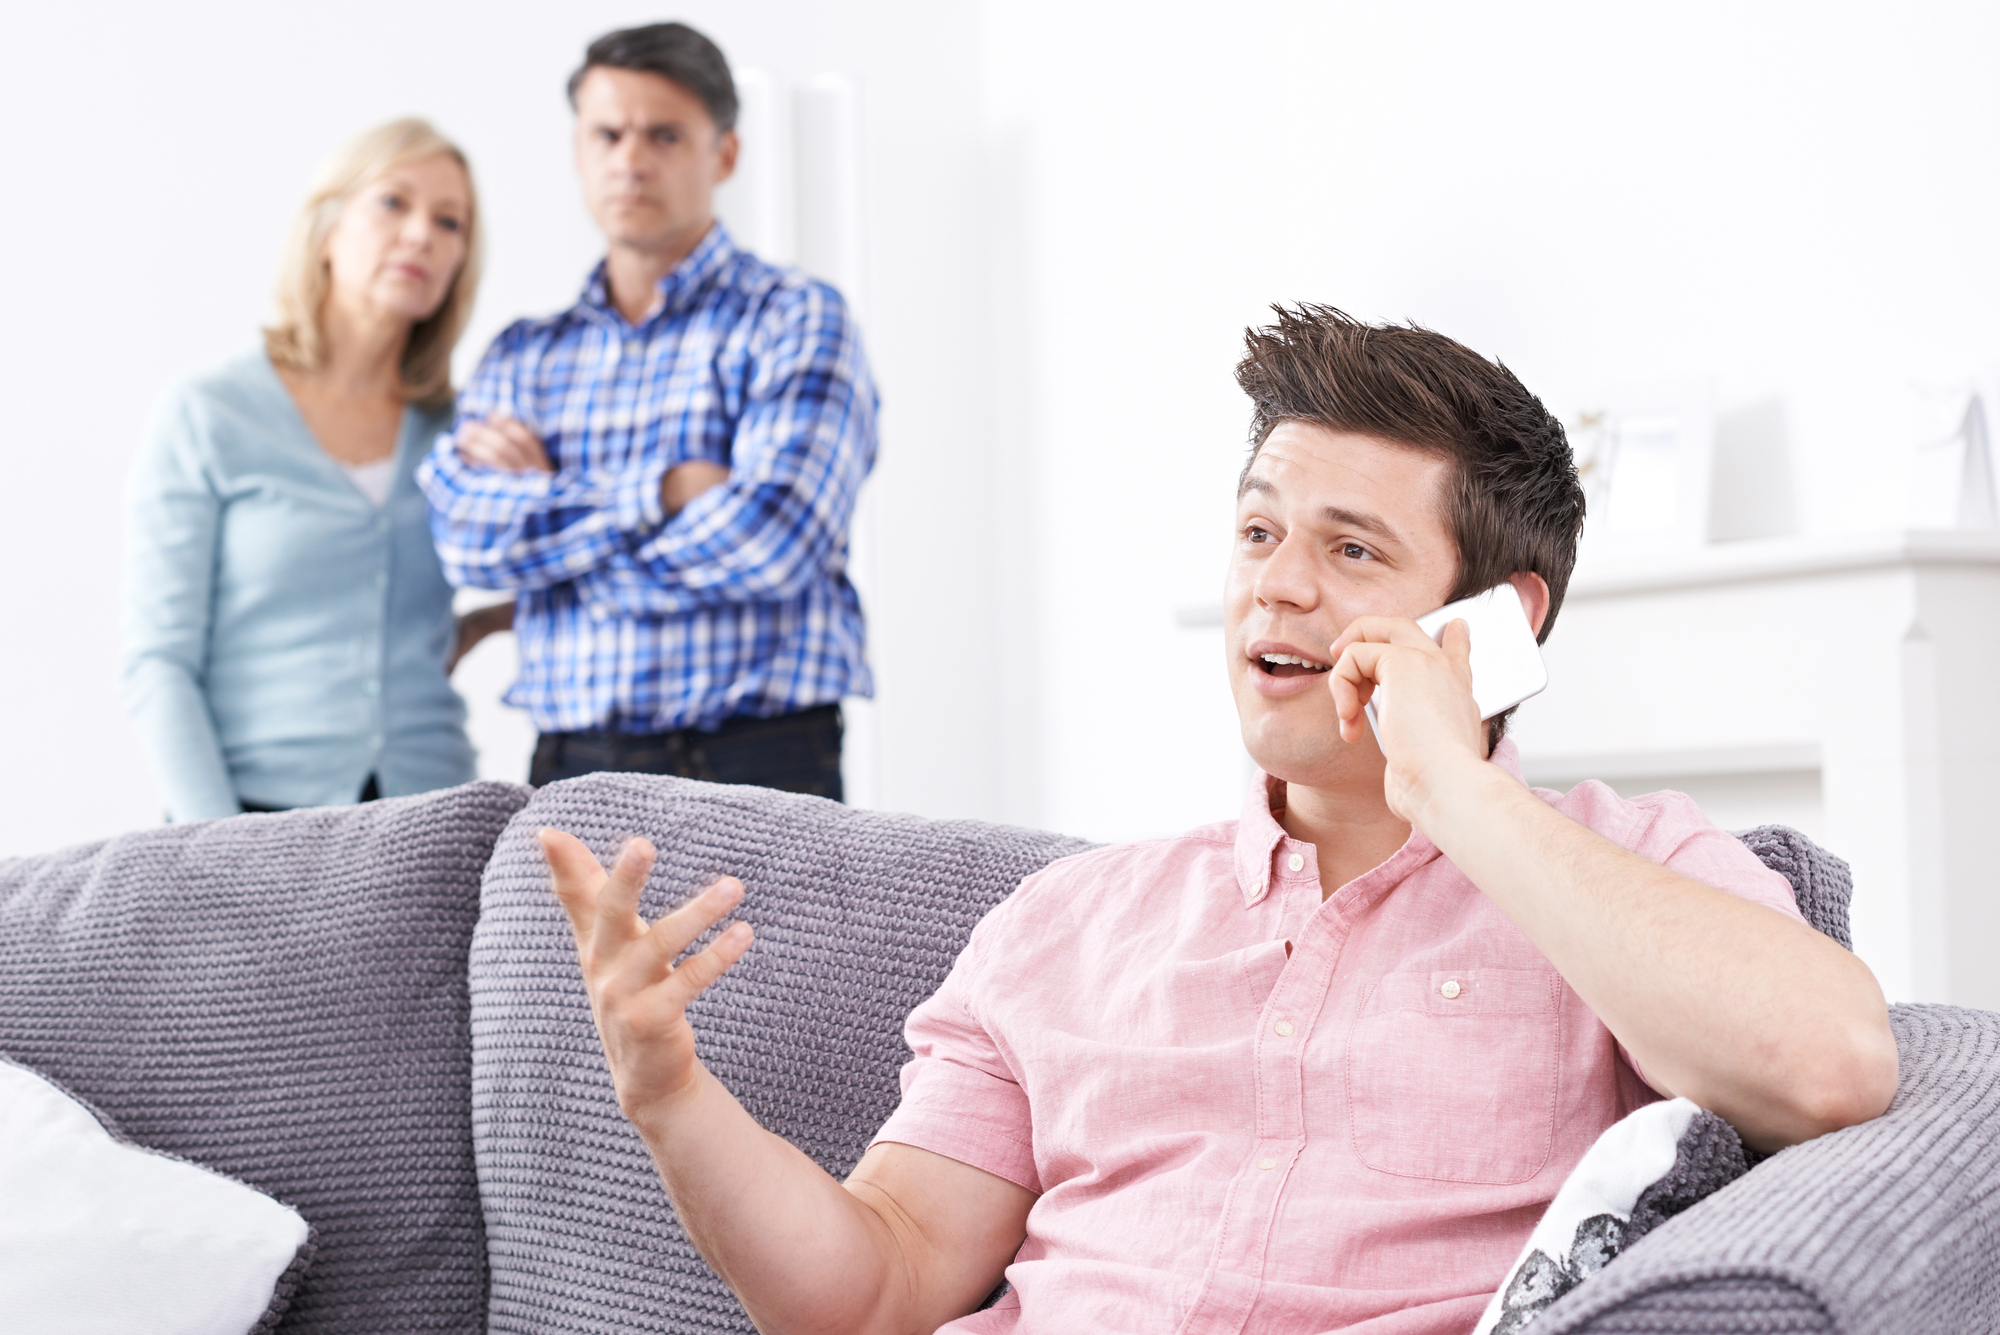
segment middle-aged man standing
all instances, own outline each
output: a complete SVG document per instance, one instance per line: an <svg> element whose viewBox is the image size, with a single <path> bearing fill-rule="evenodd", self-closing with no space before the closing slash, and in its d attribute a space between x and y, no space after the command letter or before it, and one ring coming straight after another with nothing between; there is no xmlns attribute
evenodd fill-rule
<svg viewBox="0 0 2000 1335"><path fill-rule="evenodd" d="M877 399L855 324L835 289L740 251L714 216L713 194L735 167L737 94L723 53L693 28L670 22L612 33L592 43L569 88L585 202L607 240L607 254L569 311L512 325L494 342L459 401L457 419L420 470L442 566L455 585L514 591L521 670L507 701L527 708L540 732L530 777L536 785L596 770L632 770L752 784L840 798L841 698L872 693L859 600L845 573L848 519L875 456Z"/></svg>
<svg viewBox="0 0 2000 1335"><path fill-rule="evenodd" d="M1659 1095L1682 1095L1726 1117L1750 1145L1770 1151L1882 1113L1896 1090L1898 1059L1882 994L1864 963L1801 921L1789 885L1677 793L1625 800L1596 782L1560 795L1524 785L1513 746L1474 706L1464 622L1432 641L1412 619L1456 598L1511 581L1539 632L1549 629L1570 576L1584 504L1562 428L1510 372L1433 331L1361 324L1327 307L1300 307L1250 335L1237 377L1253 402L1252 453L1239 485L1223 647L1246 746L1263 770L1237 821L1062 859L1028 879L979 924L939 992L910 1016L901 1103L845 1184L760 1127L700 1063L684 1007L751 945L739 922L676 966L675 958L742 898L730 878L648 927L635 910L652 851L634 840L607 876L576 839L543 832L621 1105L647 1143L687 1233L765 1332L1185 1332L1189 1335L1458 1335L1470 1328L1557 1188L1600 1132ZM1688 671L1711 671L1728 646L1693 644ZM972 1314L1005 1273L1012 1290L991 1309ZM1379 738L1362 711L1380 686Z"/></svg>

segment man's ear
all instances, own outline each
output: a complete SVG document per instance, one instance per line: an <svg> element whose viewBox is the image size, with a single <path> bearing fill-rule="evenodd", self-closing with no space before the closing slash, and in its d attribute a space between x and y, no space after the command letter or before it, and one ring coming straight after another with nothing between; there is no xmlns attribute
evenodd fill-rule
<svg viewBox="0 0 2000 1335"><path fill-rule="evenodd" d="M717 146L719 171L714 180L713 185L719 185L731 178L735 169L740 146L738 137L734 129L720 134Z"/></svg>
<svg viewBox="0 0 2000 1335"><path fill-rule="evenodd" d="M1548 586L1541 575L1531 572L1515 572L1510 578L1510 582L1515 588L1535 634L1539 638L1550 607L1551 598Z"/></svg>

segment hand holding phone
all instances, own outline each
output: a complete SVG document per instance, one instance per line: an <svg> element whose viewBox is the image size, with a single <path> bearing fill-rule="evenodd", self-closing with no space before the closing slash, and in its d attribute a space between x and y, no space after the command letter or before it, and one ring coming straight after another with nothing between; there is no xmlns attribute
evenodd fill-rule
<svg viewBox="0 0 2000 1335"><path fill-rule="evenodd" d="M1417 619L1416 625L1435 640L1440 639L1444 628L1454 620L1465 620L1470 634L1470 664L1473 694L1483 722L1541 692L1547 685L1547 672L1531 625L1513 583L1504 582L1484 592L1447 605ZM1385 694L1379 684L1365 708L1372 728L1379 729L1378 712Z"/></svg>

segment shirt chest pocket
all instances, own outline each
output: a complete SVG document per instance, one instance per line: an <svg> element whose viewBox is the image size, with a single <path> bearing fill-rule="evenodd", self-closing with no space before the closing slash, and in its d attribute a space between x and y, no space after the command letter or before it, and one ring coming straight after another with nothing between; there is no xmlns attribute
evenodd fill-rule
<svg viewBox="0 0 2000 1335"><path fill-rule="evenodd" d="M1566 989L1553 969L1470 968L1392 972L1368 991L1353 1025L1347 1049L1346 1087L1352 1144L1359 1159L1371 1169L1400 1176L1443 1181L1500 1185L1524 1182L1543 1170L1551 1153L1560 1065L1561 1008Z"/></svg>

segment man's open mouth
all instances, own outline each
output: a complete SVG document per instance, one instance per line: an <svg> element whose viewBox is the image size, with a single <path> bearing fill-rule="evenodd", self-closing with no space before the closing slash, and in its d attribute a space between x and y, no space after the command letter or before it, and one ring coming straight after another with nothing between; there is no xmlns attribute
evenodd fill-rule
<svg viewBox="0 0 2000 1335"><path fill-rule="evenodd" d="M1267 653L1260 656L1258 664L1261 670L1268 675L1286 677L1324 673L1330 670L1331 664L1308 659L1298 655L1275 653Z"/></svg>

